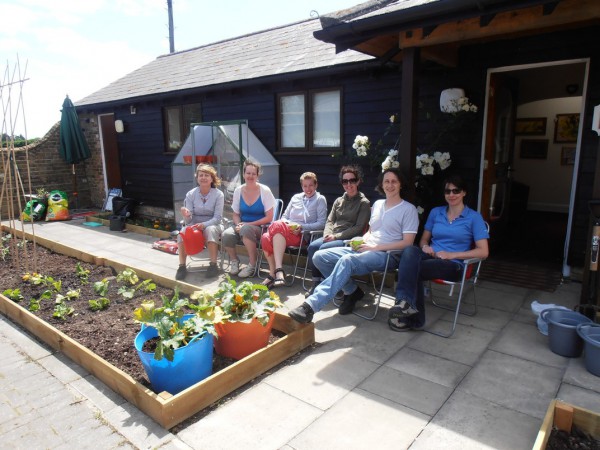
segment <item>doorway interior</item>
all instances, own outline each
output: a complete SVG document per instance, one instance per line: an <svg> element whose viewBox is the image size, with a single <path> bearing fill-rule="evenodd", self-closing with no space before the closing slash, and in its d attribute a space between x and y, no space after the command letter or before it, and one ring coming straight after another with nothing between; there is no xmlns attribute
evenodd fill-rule
<svg viewBox="0 0 600 450"><path fill-rule="evenodd" d="M579 117L583 109L587 68L587 60L577 60L489 70L490 93L496 85L508 86L504 101L498 94L496 99L488 98L486 136L482 159L481 212L491 225L490 260L546 268L563 272L569 231L570 209L578 151Z"/></svg>

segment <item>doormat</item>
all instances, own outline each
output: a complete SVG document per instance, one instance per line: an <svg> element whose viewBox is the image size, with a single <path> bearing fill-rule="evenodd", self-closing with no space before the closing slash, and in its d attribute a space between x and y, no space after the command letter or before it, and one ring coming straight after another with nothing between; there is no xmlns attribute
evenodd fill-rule
<svg viewBox="0 0 600 450"><path fill-rule="evenodd" d="M487 260L482 263L480 274L480 279L483 280L543 291L548 292L554 292L562 281L562 275L559 270L512 262Z"/></svg>

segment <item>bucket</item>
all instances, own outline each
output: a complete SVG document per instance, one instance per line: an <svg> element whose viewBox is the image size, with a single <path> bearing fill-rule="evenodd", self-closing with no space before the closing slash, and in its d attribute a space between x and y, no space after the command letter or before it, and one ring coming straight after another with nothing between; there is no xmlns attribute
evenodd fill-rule
<svg viewBox="0 0 600 450"><path fill-rule="evenodd" d="M110 216L110 230L113 231L123 231L123 230L125 226L125 218L124 216L112 215L114 216Z"/></svg>
<svg viewBox="0 0 600 450"><path fill-rule="evenodd" d="M265 327L255 318L249 323L239 322L228 322L215 324L215 328L219 337L214 342L216 352L221 355L230 358L238 360L243 358L258 350L267 346L275 316L271 312L269 321Z"/></svg>
<svg viewBox="0 0 600 450"><path fill-rule="evenodd" d="M584 345L584 361L586 369L595 376L600 376L600 324L588 323L583 323L578 325L576 329L579 336L583 339Z"/></svg>
<svg viewBox="0 0 600 450"><path fill-rule="evenodd" d="M158 393L165 391L174 395L202 380L212 374L213 352L213 336L206 332L200 337L194 338L189 344L174 351L174 361L169 361L165 358L159 361L154 358L154 353L142 351L144 342L159 335L155 328L145 326L137 335L134 344L154 391ZM182 320L186 320L194 315L185 315Z"/></svg>
<svg viewBox="0 0 600 450"><path fill-rule="evenodd" d="M548 328L549 346L551 351L562 356L569 357L577 357L581 355L583 348L583 342L577 333L576 329L579 324L592 322L589 318L579 313L574 311L555 308L550 308L541 312L540 317L548 323Z"/></svg>

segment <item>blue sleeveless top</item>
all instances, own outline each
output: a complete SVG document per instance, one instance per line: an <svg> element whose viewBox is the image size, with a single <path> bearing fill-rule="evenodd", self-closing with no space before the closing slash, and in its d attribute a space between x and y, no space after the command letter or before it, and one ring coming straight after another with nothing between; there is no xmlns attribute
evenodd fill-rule
<svg viewBox="0 0 600 450"><path fill-rule="evenodd" d="M242 222L251 222L259 220L265 217L264 206L262 200L260 196L251 206L248 206L244 199L242 195L240 195L240 216Z"/></svg>

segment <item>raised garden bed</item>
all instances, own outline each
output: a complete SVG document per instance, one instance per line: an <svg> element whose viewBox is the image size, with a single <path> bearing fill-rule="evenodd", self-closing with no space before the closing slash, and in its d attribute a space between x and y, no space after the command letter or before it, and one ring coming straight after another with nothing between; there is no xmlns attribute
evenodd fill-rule
<svg viewBox="0 0 600 450"><path fill-rule="evenodd" d="M166 239L171 236L171 232L132 224L126 222L124 230L137 233L144 235L148 235L162 239ZM105 226L110 227L110 220L107 218L96 216L86 216L86 222L93 222L100 223Z"/></svg>
<svg viewBox="0 0 600 450"><path fill-rule="evenodd" d="M166 428L171 428L236 389L315 342L313 324L300 325L285 315L276 314L274 329L284 335L265 348L223 369L204 380L174 396L166 392L157 394L131 376L108 362L59 330L11 300L0 294L0 312L29 331L56 350L60 351L84 368L126 399ZM74 257L84 262L113 267L117 272L127 268L120 263L95 256L43 238L36 237L37 243L58 253ZM194 286L180 283L171 279L136 269L140 278L150 278L159 285L172 290L178 284L183 293L188 294L198 288ZM28 240L34 239L31 235L26 234ZM132 358L137 358L136 354L132 352Z"/></svg>
<svg viewBox="0 0 600 450"><path fill-rule="evenodd" d="M549 406L536 440L533 446L533 450L578 448L585 449L597 449L600 445L600 414L589 410L585 409L554 399ZM556 435L557 431L565 433L569 435L573 434L567 445L560 441ZM585 434L587 437L581 437L580 434ZM571 433L576 429L579 433Z"/></svg>

